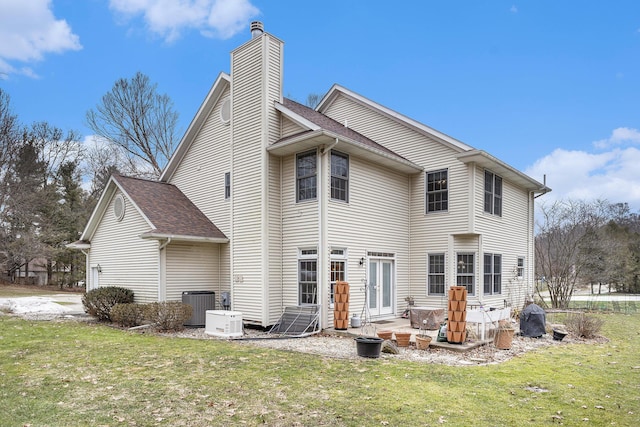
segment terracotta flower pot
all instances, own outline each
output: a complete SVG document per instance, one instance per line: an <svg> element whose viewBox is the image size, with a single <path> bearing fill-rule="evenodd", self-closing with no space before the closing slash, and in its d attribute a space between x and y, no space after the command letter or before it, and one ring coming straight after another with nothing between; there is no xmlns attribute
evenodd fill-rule
<svg viewBox="0 0 640 427"><path fill-rule="evenodd" d="M391 340L393 332L389 330L379 330L381 331L377 331L377 333L378 337L383 339L384 340Z"/></svg>
<svg viewBox="0 0 640 427"><path fill-rule="evenodd" d="M407 347L409 346L410 338L412 334L411 332L395 332L396 342L399 347Z"/></svg>
<svg viewBox="0 0 640 427"><path fill-rule="evenodd" d="M428 349L429 346L431 341L432 341L432 337L428 336L421 336L417 335L416 338L416 348L420 350L424 350Z"/></svg>
<svg viewBox="0 0 640 427"><path fill-rule="evenodd" d="M494 344L496 348L506 350L510 349L511 347L514 334L514 329L497 328L494 340Z"/></svg>

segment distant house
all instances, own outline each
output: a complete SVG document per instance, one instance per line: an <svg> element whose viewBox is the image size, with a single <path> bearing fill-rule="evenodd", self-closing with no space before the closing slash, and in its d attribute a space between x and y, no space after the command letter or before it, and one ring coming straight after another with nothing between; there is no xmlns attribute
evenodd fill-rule
<svg viewBox="0 0 640 427"><path fill-rule="evenodd" d="M350 282L350 312L359 314L365 311L374 319L398 317L406 307L405 298L411 296L417 305L444 307L450 285L464 285L468 289L470 304L521 306L534 285L534 196L550 191L546 186L483 151L474 148L339 85L333 86L314 110L283 96L283 41L263 31L260 23L253 23L253 38L231 53L231 72L219 74L158 182L112 176L76 247L87 254L87 289L113 284L134 289L136 301L179 300L183 291L204 290L230 292L232 309L243 313L244 322L265 326L275 323L286 306L321 304L321 326L330 327L333 321L333 288L337 279Z"/></svg>

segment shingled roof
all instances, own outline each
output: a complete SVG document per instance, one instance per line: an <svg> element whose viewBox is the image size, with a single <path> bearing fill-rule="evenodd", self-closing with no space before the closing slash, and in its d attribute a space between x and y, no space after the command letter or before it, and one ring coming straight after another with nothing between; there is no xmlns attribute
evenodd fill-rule
<svg viewBox="0 0 640 427"><path fill-rule="evenodd" d="M171 236L187 238L228 239L175 185L162 182L114 175L113 179L124 191L148 219L154 228L145 234L149 237L154 236Z"/></svg>
<svg viewBox="0 0 640 427"><path fill-rule="evenodd" d="M369 147L396 157L406 160L398 154L378 143L348 127L329 117L297 102L287 98L283 98L283 106L307 120L313 123L322 129ZM306 131L283 138L275 142L273 145L286 142L288 139L293 138L310 131Z"/></svg>

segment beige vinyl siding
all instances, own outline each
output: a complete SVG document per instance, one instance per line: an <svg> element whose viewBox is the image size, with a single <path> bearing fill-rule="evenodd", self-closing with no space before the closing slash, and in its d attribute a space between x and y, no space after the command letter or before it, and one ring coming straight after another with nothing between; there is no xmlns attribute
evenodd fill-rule
<svg viewBox="0 0 640 427"><path fill-rule="evenodd" d="M158 260L158 242L154 240L144 240L137 237L142 233L149 231L150 227L129 200L125 196L125 215L121 221L117 221L113 214L113 201L120 192L116 191L105 211L104 215L91 240L92 246L90 253L90 266L95 268L99 263L102 271L99 275L99 287L110 286L119 286L128 288L134 291L135 302L142 303L157 301L158 297Z"/></svg>
<svg viewBox="0 0 640 427"><path fill-rule="evenodd" d="M282 138L297 134L308 129L303 128L296 123L283 116L281 126L281 136Z"/></svg>
<svg viewBox="0 0 640 427"><path fill-rule="evenodd" d="M503 177L502 217L484 212L484 168L476 167L476 173L475 222L477 231L483 235L482 243L484 252L493 253L498 253L502 255L502 295L489 296L485 299L500 304L505 299L514 306L521 307L527 292L531 290L529 284L515 278L515 270L518 256L524 256L526 263L532 261L533 257L531 250L532 242L528 231L530 226L529 193L517 187ZM531 276L525 278L531 280Z"/></svg>
<svg viewBox="0 0 640 427"><path fill-rule="evenodd" d="M473 224L470 220L469 207L469 185L470 173L468 167L455 158L460 150L427 135L360 104L344 96L339 96L325 113L340 122L348 121L350 127L413 162L422 166L425 172L410 175L410 268L407 293L414 297L419 305L440 305L440 296L427 298L427 253L445 253L445 261L449 263L450 243L450 235L458 233L473 232ZM425 197L426 190L425 181L426 172L442 169L448 169L448 211L426 214ZM452 279L447 268L446 283L450 284Z"/></svg>
<svg viewBox="0 0 640 427"><path fill-rule="evenodd" d="M283 285L282 296L283 306L289 306L298 305L298 255L300 249L318 249L318 204L316 200L296 203L295 160L295 154L282 159L282 188L281 192L282 200L282 257L283 261L282 268L282 279Z"/></svg>
<svg viewBox="0 0 640 427"><path fill-rule="evenodd" d="M329 201L328 209L329 223L328 243L330 247L348 249L347 279L350 284L350 312L360 314L364 305L364 295L363 282L366 278L367 266L359 266L359 259L367 257L367 252L382 252L395 254L395 292L394 310L396 314L405 308L404 298L409 295L409 271L410 267L409 250L409 188L410 176L396 172L351 155L349 159L349 203L337 201ZM325 187L330 195L330 176L328 176Z"/></svg>
<svg viewBox="0 0 640 427"><path fill-rule="evenodd" d="M229 97L230 92L227 88L207 118L184 157L176 169L169 182L177 186L225 235L229 236L230 228L230 202L224 198L225 173L231 172L231 160L230 125L222 123L220 119L220 111L222 103Z"/></svg>
<svg viewBox="0 0 640 427"><path fill-rule="evenodd" d="M268 317L264 303L269 300L267 283L269 279L269 236L268 231L270 206L263 205L269 191L269 159L265 148L269 142L267 134L275 141L279 131L279 120L272 102L280 100L280 62L281 42L266 34L247 43L232 53L232 94L234 101L232 107L232 138L234 142L232 150L232 162L233 220L232 227L233 291L234 309L242 312L244 321L265 325Z"/></svg>
<svg viewBox="0 0 640 427"><path fill-rule="evenodd" d="M166 247L166 301L181 301L182 291L214 291L218 301L222 291L229 291L228 287L222 286L219 275L219 261L220 253L218 244L171 244Z"/></svg>
<svg viewBox="0 0 640 427"><path fill-rule="evenodd" d="M281 314L283 309L282 252L282 216L281 193L281 182L280 178L281 168L281 159L270 155L269 164L269 224L268 228L269 236L269 275L268 282L269 292L267 325L271 325L277 321Z"/></svg>

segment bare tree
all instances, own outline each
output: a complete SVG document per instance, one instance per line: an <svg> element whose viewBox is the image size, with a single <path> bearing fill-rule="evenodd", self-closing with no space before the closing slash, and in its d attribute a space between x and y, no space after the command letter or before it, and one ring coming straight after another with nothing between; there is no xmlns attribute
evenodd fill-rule
<svg viewBox="0 0 640 427"><path fill-rule="evenodd" d="M118 79L111 90L102 97L101 101L95 108L88 111L86 116L89 127L98 135L120 146L128 156L131 165L136 165L138 160L143 162L149 170L139 167L137 171L139 175L148 175L159 176L171 155L177 142L176 129L179 114L173 110L173 101L165 94L158 94L156 90L157 85L150 82L149 77L138 71L132 79Z"/></svg>
<svg viewBox="0 0 640 427"><path fill-rule="evenodd" d="M549 293L552 307L557 308L567 308L576 286L578 280L589 265L597 265L596 261L583 254L588 253L597 240L597 232L603 225L606 218L607 203L602 201L590 203L579 201L569 200L567 201L557 201L550 205L542 204L540 210L542 217L537 223L538 233L535 240L536 268L536 274L543 283Z"/></svg>

